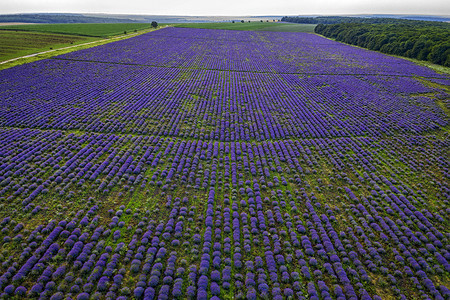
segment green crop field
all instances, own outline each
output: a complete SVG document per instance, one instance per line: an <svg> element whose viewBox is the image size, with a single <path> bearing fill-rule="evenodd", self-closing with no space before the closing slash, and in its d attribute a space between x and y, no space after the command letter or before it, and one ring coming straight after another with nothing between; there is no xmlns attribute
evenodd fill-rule
<svg viewBox="0 0 450 300"><path fill-rule="evenodd" d="M186 23L175 25L175 27L191 28L214 29L233 30L256 31L268 31L291 32L314 32L315 24L295 24L283 23L261 22L247 22L243 23L239 22L231 23L232 22L225 23Z"/></svg>
<svg viewBox="0 0 450 300"><path fill-rule="evenodd" d="M98 39L93 37L86 37L71 35L53 34L32 32L14 31L8 31L0 30L0 61L4 61L13 58L48 50L55 49L92 41Z"/></svg>
<svg viewBox="0 0 450 300"><path fill-rule="evenodd" d="M55 33L99 37L105 37L123 34L125 31L129 33L138 30L148 29L152 27L150 23L99 23L93 24L85 23L81 24L42 24L1 26L0 30L14 30L27 31L40 32Z"/></svg>

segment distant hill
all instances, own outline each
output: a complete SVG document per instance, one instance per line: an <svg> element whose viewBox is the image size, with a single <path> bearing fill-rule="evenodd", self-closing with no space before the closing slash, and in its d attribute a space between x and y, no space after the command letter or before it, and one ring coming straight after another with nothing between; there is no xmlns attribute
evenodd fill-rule
<svg viewBox="0 0 450 300"><path fill-rule="evenodd" d="M360 15L359 17L381 18L392 18L410 20L430 21L449 22L450 22L450 16L442 16L422 15L392 15L380 14L378 15Z"/></svg>
<svg viewBox="0 0 450 300"><path fill-rule="evenodd" d="M381 24L407 24L413 21L434 22L450 22L450 17L440 16L417 16L395 15L359 15L357 16L286 16L281 19L281 21L285 22L307 24L328 24L351 23Z"/></svg>
<svg viewBox="0 0 450 300"><path fill-rule="evenodd" d="M0 15L0 23L45 23L49 24L56 23L150 23L153 21L160 23L192 23L215 22L230 22L233 20L238 21L243 20L247 21L274 20L279 20L283 16L245 16L241 17L235 16L182 16L160 15L132 15L110 14L86 14L52 13L40 13L32 14L28 13L26 14L14 14Z"/></svg>
<svg viewBox="0 0 450 300"><path fill-rule="evenodd" d="M49 24L56 23L150 23L153 21L160 23L182 23L227 22L244 20L245 21L265 21L280 20L284 16L184 16L162 15L144 15L122 14L108 14L92 13L88 14L76 13L27 13L25 14L6 14L0 15L0 23L45 23ZM291 16L283 18L304 18L306 23L321 23L317 21L327 17L328 20L339 19L343 17L356 18L388 18L430 21L437 21L450 22L450 16L409 15L354 15L329 17L313 15L305 15L301 16Z"/></svg>
<svg viewBox="0 0 450 300"><path fill-rule="evenodd" d="M41 13L37 14L16 14L0 15L0 23L15 23L13 22L22 23L76 23L134 23L139 21L126 18L120 18L110 17L106 15L104 17L90 16L85 15L81 14L70 14L48 13Z"/></svg>

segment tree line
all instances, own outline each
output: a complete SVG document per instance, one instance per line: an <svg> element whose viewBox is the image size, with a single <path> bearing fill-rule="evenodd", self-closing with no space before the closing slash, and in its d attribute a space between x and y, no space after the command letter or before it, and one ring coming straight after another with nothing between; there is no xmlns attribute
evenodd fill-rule
<svg viewBox="0 0 450 300"><path fill-rule="evenodd" d="M286 16L281 19L282 22L298 23L303 24L329 24L352 23L379 24L411 24L409 25L419 24L423 25L426 24L431 25L435 25L439 19L426 21L422 20L399 19L397 18L375 17L356 17L334 16L310 17L302 17L298 16L290 17Z"/></svg>
<svg viewBox="0 0 450 300"><path fill-rule="evenodd" d="M338 41L389 54L392 54L422 60L445 66L450 66L450 24L445 22L415 20L388 18L379 18L373 17L369 18L359 17L327 16L322 17L283 17L281 21L294 23L313 24L318 24L315 28L315 32Z"/></svg>
<svg viewBox="0 0 450 300"><path fill-rule="evenodd" d="M410 21L397 23L385 24L350 23L330 24L320 24L316 26L315 32L338 41L389 54L392 54L427 61L448 67L450 66L450 24L441 22Z"/></svg>

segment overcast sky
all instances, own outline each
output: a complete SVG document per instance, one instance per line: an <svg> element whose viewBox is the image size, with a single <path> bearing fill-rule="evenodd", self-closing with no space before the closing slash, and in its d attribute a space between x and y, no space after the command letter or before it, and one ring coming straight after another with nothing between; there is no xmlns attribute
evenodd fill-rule
<svg viewBox="0 0 450 300"><path fill-rule="evenodd" d="M0 0L0 14L13 13L28 13L35 12L100 13L137 14L162 15L232 16L257 15L294 15L317 14L322 15L345 14L413 14L450 15L450 0L321 0L224 0L220 1L206 0Z"/></svg>

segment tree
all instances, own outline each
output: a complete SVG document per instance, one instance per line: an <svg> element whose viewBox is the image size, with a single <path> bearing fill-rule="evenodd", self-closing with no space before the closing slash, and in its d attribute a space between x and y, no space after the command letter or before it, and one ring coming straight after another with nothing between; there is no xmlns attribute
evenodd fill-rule
<svg viewBox="0 0 450 300"><path fill-rule="evenodd" d="M151 25L153 28L157 28L158 27L158 23L156 21L152 21Z"/></svg>
<svg viewBox="0 0 450 300"><path fill-rule="evenodd" d="M241 23L244 23L244 20L241 20Z"/></svg>
<svg viewBox="0 0 450 300"><path fill-rule="evenodd" d="M428 60L436 64L444 65L445 66L448 55L449 57L450 51L450 44L448 44L442 43L431 48L431 51L428 56Z"/></svg>

